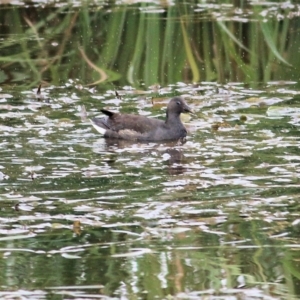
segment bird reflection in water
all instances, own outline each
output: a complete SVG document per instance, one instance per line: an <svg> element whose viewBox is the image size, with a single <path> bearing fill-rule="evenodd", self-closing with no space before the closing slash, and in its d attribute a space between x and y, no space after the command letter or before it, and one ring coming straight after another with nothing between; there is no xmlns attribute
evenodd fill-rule
<svg viewBox="0 0 300 300"><path fill-rule="evenodd" d="M146 143L130 141L129 140L113 139L107 138L109 139L102 139L103 145L105 149L104 150L111 153L116 153L117 150L122 149L129 152L134 151L137 155L142 154L143 158L147 155L153 155L154 150L157 155L159 161L162 159L164 164L167 165L167 170L168 174L172 175L176 175L183 174L186 170L182 163L184 160L183 148L182 150L181 146L184 142L185 144L185 140L175 141L163 143ZM110 163L114 163L113 159Z"/></svg>

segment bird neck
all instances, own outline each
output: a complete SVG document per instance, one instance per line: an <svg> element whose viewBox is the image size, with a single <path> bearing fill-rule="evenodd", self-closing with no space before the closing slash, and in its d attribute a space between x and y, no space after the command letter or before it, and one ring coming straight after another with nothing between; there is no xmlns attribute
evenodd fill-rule
<svg viewBox="0 0 300 300"><path fill-rule="evenodd" d="M164 123L169 124L178 124L182 125L181 119L180 118L180 114L172 113L173 114L168 114L168 111L166 114L166 122Z"/></svg>

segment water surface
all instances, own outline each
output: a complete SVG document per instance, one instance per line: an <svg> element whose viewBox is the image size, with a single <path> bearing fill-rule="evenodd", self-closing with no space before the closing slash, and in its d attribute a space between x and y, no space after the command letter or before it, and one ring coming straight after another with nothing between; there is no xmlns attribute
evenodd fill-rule
<svg viewBox="0 0 300 300"><path fill-rule="evenodd" d="M297 299L299 294L298 249L299 207L298 203L299 179L299 92L297 56L292 54L297 44L295 27L298 21L296 5L264 3L260 6L249 2L245 7L210 3L143 3L110 5L106 3L84 4L11 2L0 6L1 30L1 63L0 108L1 115L0 164L1 206L0 214L1 298L9 299L207 299ZM195 112L190 118L183 116L189 132L187 143L142 143L101 139L87 118L100 115L99 110L104 107L116 111L135 113L164 119L167 102L174 95L182 95ZM254 50L263 42L266 47L257 55L244 53L226 28L233 33L243 33L238 40ZM268 40L266 30L272 30L278 39ZM277 40L286 37L285 47L278 47ZM263 59L263 67L257 68L257 59ZM169 46L175 36L179 36L171 50ZM257 36L244 32L258 29ZM41 95L37 95L37 87L41 83Z"/></svg>

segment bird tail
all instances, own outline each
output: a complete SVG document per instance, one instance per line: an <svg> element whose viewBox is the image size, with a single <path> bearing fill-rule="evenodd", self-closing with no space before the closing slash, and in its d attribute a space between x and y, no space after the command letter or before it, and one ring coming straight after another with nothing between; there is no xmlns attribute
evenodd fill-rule
<svg viewBox="0 0 300 300"><path fill-rule="evenodd" d="M95 129L103 136L105 135L106 131L107 130L103 128L98 125L97 124L94 120L90 119L89 120Z"/></svg>

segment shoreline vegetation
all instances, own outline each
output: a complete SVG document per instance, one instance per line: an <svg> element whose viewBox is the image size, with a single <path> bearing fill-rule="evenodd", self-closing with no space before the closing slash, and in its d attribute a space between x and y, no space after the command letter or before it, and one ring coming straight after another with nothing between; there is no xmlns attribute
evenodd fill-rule
<svg viewBox="0 0 300 300"><path fill-rule="evenodd" d="M50 81L54 84L60 84L67 81L70 77L77 77L83 85L111 84L124 85L129 84L136 87L158 84L163 86L177 82L187 82L214 81L222 83L231 82L259 82L278 81L293 78L298 79L300 65L295 51L300 48L299 29L299 20L294 17L290 7L284 9L278 5L277 16L274 12L274 8L260 6L236 7L230 5L208 6L205 10L196 0L194 5L181 4L174 6L165 6L158 12L149 4L124 5L113 8L97 6L93 9L85 2L79 7L65 5L57 8L52 5L37 8L5 5L0 6L0 22L4 38L0 42L2 68L0 78L2 83L19 82L35 86L44 81Z"/></svg>

